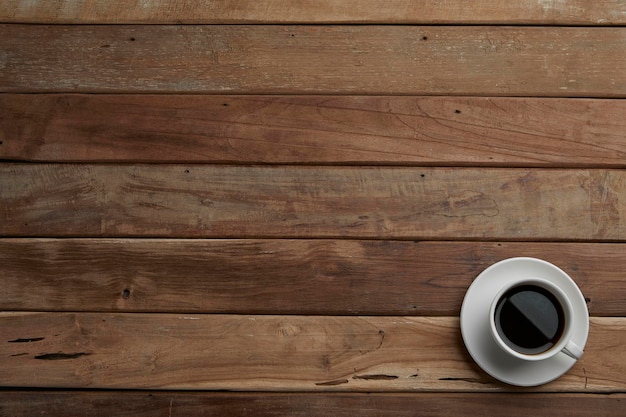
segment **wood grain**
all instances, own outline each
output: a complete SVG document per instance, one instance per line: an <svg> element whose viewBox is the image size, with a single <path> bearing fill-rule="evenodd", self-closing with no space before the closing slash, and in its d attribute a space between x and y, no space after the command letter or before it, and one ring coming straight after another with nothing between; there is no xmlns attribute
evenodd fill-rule
<svg viewBox="0 0 626 417"><path fill-rule="evenodd" d="M501 166L567 166L626 167L626 104L623 100L454 97L346 96L221 96L177 95L26 95L0 94L0 159L27 161L107 162L114 161L143 162L261 163L276 164L395 164Z"/></svg>
<svg viewBox="0 0 626 417"><path fill-rule="evenodd" d="M187 0L109 1L104 3L96 0L0 0L0 19L7 22L50 23L266 23L315 23L330 22L363 23L394 23L398 24L421 23L562 24L607 25L626 23L626 6L620 0L598 0L542 1L522 0L511 3L506 1L456 0L415 1L399 0L325 0L312 2L300 1L259 0L252 2L241 0L219 0L208 2L200 0Z"/></svg>
<svg viewBox="0 0 626 417"><path fill-rule="evenodd" d="M290 94L306 93L323 94L391 94L601 97L626 97L626 28L552 27L418 26L318 26L218 25L184 26L143 25L139 26L99 25L58 26L7 24L0 26L0 92L121 92L145 93L152 92Z"/></svg>
<svg viewBox="0 0 626 417"><path fill-rule="evenodd" d="M559 266L575 280L588 300L590 314L596 316L626 316L626 281L622 279L624 244L545 243L437 242L320 240L248 240L104 239L0 239L0 286L3 290L0 310L207 313L352 315L458 315L464 295L471 282L483 269L500 260L518 256L540 257Z"/></svg>
<svg viewBox="0 0 626 417"><path fill-rule="evenodd" d="M364 417L385 415L399 417L408 416L434 417L489 415L506 415L510 417L524 417L540 414L546 410L558 410L558 415L566 417L587 417L591 415L606 417L622 417L625 394L561 394L557 395L538 393L475 393L471 394L441 393L369 394L319 393L194 393L182 391L167 392L91 391L86 392L60 391L0 391L0 414L15 417L30 417L34 415L56 416L79 415L85 417L107 416L158 417L189 417L215 415L227 417L234 416L254 415L259 417L294 416L320 416L350 417L357 415Z"/></svg>
<svg viewBox="0 0 626 417"><path fill-rule="evenodd" d="M0 385L18 387L207 389L293 391L419 391L432 390L487 391L512 389L488 376L473 364L462 343L457 318L411 317L271 316L129 314L63 313L26 313L0 312L0 367L4 374ZM592 318L585 354L569 372L554 382L532 389L538 391L609 392L626 389L626 365L619 361L626 338L626 318Z"/></svg>
<svg viewBox="0 0 626 417"><path fill-rule="evenodd" d="M626 238L626 199L620 198L626 191L626 172L620 170L516 169L368 167L357 168L164 165L3 164L0 169L3 186L0 195L5 207L0 213L0 234L7 236L88 237L297 237L438 239L451 240L477 239L504 240L588 240L620 241Z"/></svg>
<svg viewBox="0 0 626 417"><path fill-rule="evenodd" d="M257 0L112 0L0 0L0 416L63 415L191 416L508 415L623 416L626 387L626 287L622 264L626 231L626 2L619 0L433 0ZM571 275L582 289L592 316L586 354L566 375L545 386L525 389L504 385L485 374L467 353L460 336L458 315L463 295L474 277L491 263L512 256L533 256L552 261Z"/></svg>

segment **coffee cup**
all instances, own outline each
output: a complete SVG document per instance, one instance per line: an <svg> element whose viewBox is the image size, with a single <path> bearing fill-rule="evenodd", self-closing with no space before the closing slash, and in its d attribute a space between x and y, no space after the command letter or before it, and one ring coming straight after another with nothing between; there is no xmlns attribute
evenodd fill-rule
<svg viewBox="0 0 626 417"><path fill-rule="evenodd" d="M494 298L490 308L490 331L497 345L504 351L513 357L528 361L537 361L547 359L561 352L577 360L582 356L583 350L572 341L572 334L576 324L573 320L574 315L572 304L565 293L558 286L543 278L528 277L514 280L501 289Z"/></svg>

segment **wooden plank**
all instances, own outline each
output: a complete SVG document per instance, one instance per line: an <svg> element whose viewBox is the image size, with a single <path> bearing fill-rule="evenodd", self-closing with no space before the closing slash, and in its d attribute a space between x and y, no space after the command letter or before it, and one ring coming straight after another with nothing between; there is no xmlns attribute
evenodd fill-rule
<svg viewBox="0 0 626 417"><path fill-rule="evenodd" d="M251 163L292 164L393 164L509 166L569 166L626 167L626 104L623 100L454 97L347 96L226 96L168 95L28 95L0 94L0 159L28 161L89 161Z"/></svg>
<svg viewBox="0 0 626 417"><path fill-rule="evenodd" d="M0 239L0 286L3 290L0 310L207 313L359 315L458 315L465 292L478 273L493 263L506 258L520 256L540 257L560 266L575 280L588 300L589 314L597 316L626 316L626 281L622 279L624 244L448 242L318 240L286 240L68 239Z"/></svg>
<svg viewBox="0 0 626 417"><path fill-rule="evenodd" d="M400 417L406 416L437 417L451 416L504 415L511 417L525 417L549 410L558 410L558 416L573 417L601 416L606 417L622 417L626 394L575 394L507 393L464 394L450 393L370 394L320 393L192 393L183 391L167 392L97 391L93 392L53 391L0 391L0 414L16 417L29 417L43 413L51 417L74 415L89 417L117 415L126 415L138 417L189 417L215 415L227 417L252 415L260 417L293 416L321 416L350 417L357 415L364 417L386 415Z"/></svg>
<svg viewBox="0 0 626 417"><path fill-rule="evenodd" d="M413 1L401 0L324 0L312 2L300 1L259 0L252 2L241 0L217 0L209 2L198 0L187 0L109 1L105 3L95 0L0 0L0 20L7 22L48 23L266 23L315 23L330 22L361 23L428 23L556 24L609 25L626 23L626 7L621 0L598 0L542 1L522 0L511 3L506 1L456 0Z"/></svg>
<svg viewBox="0 0 626 417"><path fill-rule="evenodd" d="M531 96L626 97L626 28L553 27L411 26L296 26L240 25L164 26L154 25L132 26L60 26L5 24L0 27L0 92L137 92L238 93L392 94Z"/></svg>
<svg viewBox="0 0 626 417"><path fill-rule="evenodd" d="M0 234L5 236L88 237L292 237L367 238L390 239L588 240L621 241L626 238L626 182L626 170L612 170L365 167L291 167L159 165L4 164L0 168L0 200L5 204L0 214Z"/></svg>
<svg viewBox="0 0 626 417"><path fill-rule="evenodd" d="M417 391L435 390L486 391L508 390L512 388L492 379L473 364L460 339L458 318L406 317L272 316L57 313L26 313L0 312L0 368L4 371L0 386L26 387L267 390L274 391ZM626 338L626 318L591 318L589 339L584 356L569 372L556 381L533 389L537 391L614 392L626 389L626 364L619 361Z"/></svg>

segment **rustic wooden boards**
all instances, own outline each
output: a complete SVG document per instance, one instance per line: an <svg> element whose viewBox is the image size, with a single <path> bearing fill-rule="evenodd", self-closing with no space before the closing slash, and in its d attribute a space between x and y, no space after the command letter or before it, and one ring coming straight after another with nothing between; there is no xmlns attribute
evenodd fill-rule
<svg viewBox="0 0 626 417"><path fill-rule="evenodd" d="M278 415L482 415L486 414L529 415L556 407L562 415L622 415L624 394L625 282L622 276L625 183L626 7L620 0L528 1L379 1L259 2L177 0L122 2L0 0L0 67L0 312L0 384L14 391L0 390L0 415L142 415ZM468 356L459 334L458 313L466 286L487 265L510 256L535 256L555 262L581 286L591 314L591 333L584 358L554 384L521 390L492 381ZM243 393L184 392L179 390L247 390Z"/></svg>
<svg viewBox="0 0 626 417"><path fill-rule="evenodd" d="M292 96L171 95L0 94L0 159L21 161L80 162L158 162L302 164L349 164L513 166L569 166L626 167L626 143L622 137L626 127L626 103L622 100L513 98L500 97Z"/></svg>
<svg viewBox="0 0 626 417"><path fill-rule="evenodd" d="M109 1L105 3L94 0L0 0L0 19L5 22L54 23L283 23L339 22L348 23L387 23L406 24L410 23L497 24L546 24L613 25L626 23L626 6L620 0L578 0L568 1L544 0L540 1L522 0L516 2L471 0L415 0L326 0L313 2L301 1L259 0L252 2L241 0L220 0L208 2L200 0L171 0Z"/></svg>
<svg viewBox="0 0 626 417"><path fill-rule="evenodd" d="M144 93L155 92L278 94L405 94L597 97L626 97L626 28L452 26L394 26L194 25L97 26L93 25L60 26L5 24L0 26L0 92L122 92Z"/></svg>
<svg viewBox="0 0 626 417"><path fill-rule="evenodd" d="M626 316L626 283L622 278L624 244L529 242L435 242L304 239L216 239L117 239L0 239L0 286L4 293L2 308L6 310L197 313L348 315L412 315L457 316L465 292L476 275L494 262L514 256L539 257L560 266L577 282L586 298L592 316Z"/></svg>
<svg viewBox="0 0 626 417"><path fill-rule="evenodd" d="M0 191L0 197L5 203L0 231L4 236L103 236L201 237L386 238L453 240L471 239L540 240L624 240L626 233L626 201L621 197L626 191L626 172L619 170L561 169L524 169L381 167L298 167L143 165L4 164L0 169L5 185Z"/></svg>
<svg viewBox="0 0 626 417"><path fill-rule="evenodd" d="M394 317L182 315L75 313L27 313L0 313L4 341L0 345L0 366L12 370L3 377L3 384L11 386L28 386L78 388L240 389L283 391L324 389L357 391L492 390L507 387L496 383L473 364L459 339L457 318ZM585 355L566 375L551 383L534 389L542 391L611 392L626 387L624 364L611 359L621 354L626 338L626 321L622 318L592 318L589 340Z"/></svg>

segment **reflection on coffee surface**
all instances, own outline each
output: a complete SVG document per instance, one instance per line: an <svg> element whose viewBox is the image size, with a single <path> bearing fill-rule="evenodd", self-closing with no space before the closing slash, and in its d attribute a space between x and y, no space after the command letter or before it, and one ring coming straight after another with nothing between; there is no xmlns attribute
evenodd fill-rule
<svg viewBox="0 0 626 417"><path fill-rule="evenodd" d="M522 285L511 289L504 294L497 303L494 317L498 333L504 342L512 349L523 354L539 354L548 350L557 343L562 335L564 326L564 314L562 306L554 295L544 288L534 285Z"/></svg>

